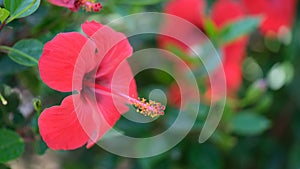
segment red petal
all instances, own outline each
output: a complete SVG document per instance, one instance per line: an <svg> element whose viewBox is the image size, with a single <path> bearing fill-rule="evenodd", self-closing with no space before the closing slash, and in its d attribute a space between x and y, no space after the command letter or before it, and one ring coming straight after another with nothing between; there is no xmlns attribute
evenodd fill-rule
<svg viewBox="0 0 300 169"><path fill-rule="evenodd" d="M171 105L177 107L175 108L180 108L181 104L181 95L179 85L178 87L177 83L172 83L169 88L168 91L168 103Z"/></svg>
<svg viewBox="0 0 300 169"><path fill-rule="evenodd" d="M295 0L274 0L270 1L264 0L242 0L243 3L248 13L254 15L262 16L264 20L261 25L260 28L261 32L265 35L276 35L282 26L285 26L289 28L291 27L294 21L297 7L297 1Z"/></svg>
<svg viewBox="0 0 300 169"><path fill-rule="evenodd" d="M113 127L116 122L120 117L120 114L115 107L113 103L112 96L104 95L100 95L102 96L98 99L101 100L98 102L100 115L100 119L99 117L97 122L98 126L98 129L96 135L93 139L89 139L88 141L87 148L89 148L95 144L103 135Z"/></svg>
<svg viewBox="0 0 300 169"><path fill-rule="evenodd" d="M242 37L244 38L240 38L232 43L229 44L224 46L223 48L224 56L223 62L224 64L231 63L236 63L242 65L243 60L246 54L246 49L248 41L248 38L246 37Z"/></svg>
<svg viewBox="0 0 300 169"><path fill-rule="evenodd" d="M88 141L89 137L83 129L80 123L74 110L73 97L78 97L78 95L74 96L69 96L63 100L61 106L54 106L43 111L38 121L40 133L43 139L51 149L58 150L69 150L78 148L84 145Z"/></svg>
<svg viewBox="0 0 300 169"><path fill-rule="evenodd" d="M203 23L205 12L206 1L202 0L173 0L166 4L164 12L182 18L186 20L184 20L180 20L176 18L172 19L174 17L166 16L166 22L164 22L161 28L160 33L163 35L158 36L158 43L161 48L166 48L170 45L174 45L181 48L182 50L187 51L189 50L189 44L184 43L190 43L194 44L199 42L199 35L195 37L195 27L201 29L203 28ZM190 22L191 24L184 22L186 21ZM174 37L170 37L171 34ZM195 25L193 28L192 24Z"/></svg>
<svg viewBox="0 0 300 169"><path fill-rule="evenodd" d="M93 68L95 67L95 48L94 44L90 42L87 38L82 35L78 33L63 33L59 34L45 45L42 55L39 61L39 67L41 79L49 86L54 89L64 92L69 92L73 90L80 90L82 86L81 83L85 73L89 72ZM74 74L75 65L81 68L85 67L79 71L79 70ZM73 86L75 88L72 88L72 83L76 84L78 86ZM87 61L86 63L82 63L82 61ZM81 55L80 59L77 58Z"/></svg>
<svg viewBox="0 0 300 169"><path fill-rule="evenodd" d="M102 24L95 21L88 21L84 23L81 25L83 31L87 36L91 36L103 26Z"/></svg>
<svg viewBox="0 0 300 169"><path fill-rule="evenodd" d="M166 6L164 10L164 12L170 14L183 18L199 27L203 27L203 20L205 12L206 2L205 0L174 0L166 4Z"/></svg>
<svg viewBox="0 0 300 169"><path fill-rule="evenodd" d="M74 8L75 0L48 0L49 2L55 5L64 7L69 8Z"/></svg>
<svg viewBox="0 0 300 169"><path fill-rule="evenodd" d="M241 64L229 63L229 64L224 65L224 69L226 78L226 82L227 86L228 94L233 95L237 92L242 82L242 75Z"/></svg>
<svg viewBox="0 0 300 169"><path fill-rule="evenodd" d="M221 27L230 22L233 22L243 17L244 15L243 7L238 3L234 2L231 0L225 0L221 1L217 1L216 4L215 2L212 8L212 12L211 15L212 19L218 27Z"/></svg>
<svg viewBox="0 0 300 169"><path fill-rule="evenodd" d="M94 21L90 22L87 22L82 25L82 28L85 33L93 39L97 46L99 60L100 66L99 64L99 68L103 67L103 69L99 70L103 74L105 74L110 71L116 68L123 60L132 55L133 50L125 35L121 33L115 31L109 27L108 26L104 26L99 23L98 23Z"/></svg>
<svg viewBox="0 0 300 169"><path fill-rule="evenodd" d="M116 122L120 118L120 114L127 112L130 108L126 105L129 104L127 96L129 96L133 98L137 98L136 84L134 79L130 67L125 59L116 70L106 75L99 77L99 81L96 81L96 83L109 89L113 94L97 94L98 105L100 113L101 118L99 119L103 121L96 122L99 124L98 129L97 138L89 140L87 147L91 146L96 142L93 140L98 140L110 129L111 129ZM118 94L121 94L126 97L122 97Z"/></svg>

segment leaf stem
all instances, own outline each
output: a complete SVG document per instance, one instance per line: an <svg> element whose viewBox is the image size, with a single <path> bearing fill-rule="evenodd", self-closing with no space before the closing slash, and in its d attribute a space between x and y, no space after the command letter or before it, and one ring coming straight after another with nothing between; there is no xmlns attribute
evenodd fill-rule
<svg viewBox="0 0 300 169"><path fill-rule="evenodd" d="M23 56L23 57L32 61L36 63L37 64L38 64L38 60L31 56L19 50L6 46L0 46L0 50L6 50L11 51Z"/></svg>

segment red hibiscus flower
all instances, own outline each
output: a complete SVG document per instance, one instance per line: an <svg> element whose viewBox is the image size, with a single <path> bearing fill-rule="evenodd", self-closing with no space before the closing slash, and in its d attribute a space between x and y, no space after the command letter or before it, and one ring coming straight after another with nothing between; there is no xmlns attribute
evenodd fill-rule
<svg viewBox="0 0 300 169"><path fill-rule="evenodd" d="M80 7L83 7L86 11L91 12L89 11L99 12L102 8L102 7L101 3L95 3L95 1L93 0L47 0L51 3L55 5L68 8L73 11L78 11Z"/></svg>
<svg viewBox="0 0 300 169"><path fill-rule="evenodd" d="M198 27L200 29L202 29L204 20L206 3L205 0L173 0L166 4L166 5L164 9L164 12L168 14L174 15L182 18ZM164 34L176 34L182 37L187 36L186 33L187 34L191 35L188 40L189 41L194 41L193 36L193 35L189 33L192 32L191 27L192 26L181 23L176 22L178 21L166 20L166 21L163 26L162 24L162 28L161 32ZM158 38L158 43L161 48L167 48L169 44L170 45L174 45L181 48L183 50L188 51L189 47L184 44L178 40L174 38L168 36L160 35ZM176 29L173 28L176 27Z"/></svg>
<svg viewBox="0 0 300 169"><path fill-rule="evenodd" d="M297 0L242 0L243 3L246 9L249 14L261 16L263 17L263 21L260 27L261 32L265 35L275 36L279 33L280 29L285 27L286 28L290 29L291 28L294 21L297 7Z"/></svg>
<svg viewBox="0 0 300 169"><path fill-rule="evenodd" d="M227 44L222 48L223 60L223 68L225 73L227 89L229 95L234 95L239 88L242 81L242 72L241 68L244 56L245 56L246 48L248 41L248 37L242 37L229 44ZM221 28L230 22L234 22L238 20L244 18L245 14L242 7L239 3L234 2L231 0L220 0L215 3L212 8L211 18L215 23L218 28ZM215 73L218 74L218 69ZM217 91L218 89L217 85L216 87Z"/></svg>
<svg viewBox="0 0 300 169"><path fill-rule="evenodd" d="M163 113L164 107L155 102L146 103L144 99L140 102L136 97L136 87L131 70L126 60L132 53L132 48L127 39L123 34L116 32L108 27L96 22L87 22L82 25L83 32L88 36L75 32L58 34L55 38L46 44L39 62L39 67L41 79L50 87L61 92L69 92L73 91L74 94L65 98L60 106L54 106L43 111L39 118L38 122L41 136L50 148L57 150L61 149L66 150L75 149L80 147L87 143L88 148L101 138L116 122L120 118L120 114L124 113L128 110L127 103L133 104L142 114L153 116L159 115Z"/></svg>

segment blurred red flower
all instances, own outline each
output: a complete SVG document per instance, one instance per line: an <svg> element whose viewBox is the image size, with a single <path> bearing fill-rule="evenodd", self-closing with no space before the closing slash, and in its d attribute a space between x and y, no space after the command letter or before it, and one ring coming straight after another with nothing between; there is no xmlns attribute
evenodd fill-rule
<svg viewBox="0 0 300 169"><path fill-rule="evenodd" d="M223 46L221 51L223 55L223 68L225 73L228 96L229 95L233 96L238 90L242 82L242 71L241 69L243 60L245 56L248 39L247 37L240 37L240 38L230 43ZM212 7L211 18L215 23L218 28L221 28L227 24L231 22L237 21L244 18L245 14L243 8L240 4L231 0L218 0ZM216 73L217 75L220 70L217 70ZM217 91L219 86L216 86ZM217 83L214 85L218 85Z"/></svg>
<svg viewBox="0 0 300 169"><path fill-rule="evenodd" d="M180 108L181 102L181 95L179 86L176 83L172 83L170 86L167 94L168 98L167 97L168 101L168 105L169 104L175 107Z"/></svg>
<svg viewBox="0 0 300 169"><path fill-rule="evenodd" d="M261 16L263 17L263 21L260 27L261 32L265 35L274 36L276 36L279 32L281 28L286 28L290 29L292 27L295 17L297 6L297 0L242 0L246 10L249 14Z"/></svg>
<svg viewBox="0 0 300 169"><path fill-rule="evenodd" d="M203 27L205 13L206 1L204 0L173 0L169 2L165 5L164 11L165 13L177 16L182 18L198 27L200 29L204 28ZM188 34L190 30L190 26L187 26L187 27L183 24L179 24L175 20L175 22L168 20L167 19L163 26L161 32L164 33L168 32L171 34L180 34L181 31L184 37L185 36L187 36L183 34ZM161 35L159 36L158 37L158 43L161 48L167 48L169 44L170 45L174 45L186 51L190 48L178 40L174 38L167 36ZM173 28L176 27L176 29Z"/></svg>
<svg viewBox="0 0 300 169"><path fill-rule="evenodd" d="M39 67L41 79L51 88L62 92L68 92L75 91L75 94L65 98L60 106L55 106L45 109L40 116L38 122L41 136L50 148L57 150L61 149L66 150L75 149L80 147L87 143L87 147L90 147L111 128L120 117L120 113L126 112L129 108L125 105L130 99L136 102L136 87L131 70L126 60L126 58L132 55L132 48L127 39L123 34L116 32L108 27L96 22L87 22L82 25L83 32L88 36L85 36L77 32L63 33L59 34L53 39L45 45L42 55L39 61ZM117 85L112 83L113 77L116 76L116 71L118 67ZM119 96L114 99L113 95Z"/></svg>
<svg viewBox="0 0 300 169"><path fill-rule="evenodd" d="M47 0L51 3L55 5L68 8L73 11L78 11L80 7L83 7L86 11L91 12L89 11L99 12L102 8L102 7L101 3L97 3L93 0Z"/></svg>
<svg viewBox="0 0 300 169"><path fill-rule="evenodd" d="M227 89L229 95L234 96L239 88L242 81L242 73L241 69L243 58L244 58L248 39L247 37L241 37L233 42L232 42L221 47L221 53L223 56L223 68L225 72L226 79ZM174 0L166 4L164 12L170 14L175 15L184 19L192 23L200 29L203 30L203 24L205 17L205 10L206 2L203 0ZM219 0L213 4L210 17L216 26L220 29L227 24L242 19L245 15L242 7L240 3L230 0ZM170 37L164 36L159 36L158 39L159 47L166 48L168 44L176 45L178 47L188 52L188 47L180 41ZM213 74L211 78L215 78L217 83L211 84L216 91L214 91L217 95L218 91L218 85L221 85L218 82L218 75L221 70L219 67ZM162 26L162 30L170 30L174 29L174 24L167 24L170 22L166 21L166 23ZM183 31L186 36L193 36L188 30L177 26L178 32ZM178 95L172 87L169 93L173 95L173 93L175 97L171 96L168 98L177 98ZM208 93L208 97L211 92L209 88Z"/></svg>

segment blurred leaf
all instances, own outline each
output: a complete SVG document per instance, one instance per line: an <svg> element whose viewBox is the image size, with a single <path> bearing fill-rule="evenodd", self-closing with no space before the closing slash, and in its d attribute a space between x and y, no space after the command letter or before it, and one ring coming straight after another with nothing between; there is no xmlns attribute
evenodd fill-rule
<svg viewBox="0 0 300 169"><path fill-rule="evenodd" d="M38 155L42 155L45 154L45 153L48 148L47 144L39 137L40 138L36 140L35 143L35 151Z"/></svg>
<svg viewBox="0 0 300 169"><path fill-rule="evenodd" d="M33 67L33 68L26 70L22 72L21 72L16 76L18 80L23 84L21 85L25 87L34 95L40 95L42 88L41 84L42 84L41 80L39 78L39 74L37 69L35 68L37 67Z"/></svg>
<svg viewBox="0 0 300 169"><path fill-rule="evenodd" d="M2 24L5 20L6 20L10 13L7 9L3 8L0 7L0 20Z"/></svg>
<svg viewBox="0 0 300 169"><path fill-rule="evenodd" d="M7 56L2 56L4 57L0 57L0 68L1 66L0 76L3 76L9 74L13 74L18 73L22 71L23 71L29 67L26 67L18 64L13 61Z"/></svg>
<svg viewBox="0 0 300 169"><path fill-rule="evenodd" d="M4 164L1 164L0 162L0 169L12 169Z"/></svg>
<svg viewBox="0 0 300 169"><path fill-rule="evenodd" d="M269 72L267 76L268 84L272 90L277 90L284 86L285 84L290 83L294 76L294 69L293 65L289 62L285 62L283 63L278 63L273 66Z"/></svg>
<svg viewBox="0 0 300 169"><path fill-rule="evenodd" d="M254 107L255 112L262 112L267 111L270 106L272 105L273 101L273 95L271 93L267 93L261 97L258 102L255 106L255 109Z"/></svg>
<svg viewBox="0 0 300 169"><path fill-rule="evenodd" d="M10 12L10 18L8 19L8 23L9 22L17 18L20 18L25 17L31 14L37 10L40 4L40 0L4 0L4 4L5 8L9 10Z"/></svg>
<svg viewBox="0 0 300 169"><path fill-rule="evenodd" d="M237 141L238 140L234 137L225 132L216 130L213 134L211 140L220 147L224 150L226 151L227 150L231 150L233 148Z"/></svg>
<svg viewBox="0 0 300 169"><path fill-rule="evenodd" d="M246 106L250 104L256 103L259 99L265 92L267 88L267 84L266 84L265 80L261 79L255 82L247 89L246 94L244 98L241 102L242 107L243 106Z"/></svg>
<svg viewBox="0 0 300 169"><path fill-rule="evenodd" d="M187 63L192 64L199 64L201 60L197 57L193 57L188 54L184 50L173 44L167 44L166 49L171 52L173 53L181 59Z"/></svg>
<svg viewBox="0 0 300 169"><path fill-rule="evenodd" d="M237 39L242 36L246 35L250 33L256 29L260 23L261 19L258 17L247 17L247 18L240 20L236 22L231 23L225 26L221 31L221 42L224 43L229 43Z"/></svg>
<svg viewBox="0 0 300 169"><path fill-rule="evenodd" d="M166 153L152 157L148 158L142 158L139 162L143 169L148 169L157 168L155 169L162 168L169 168L166 166L169 166L170 160L169 161L167 157L168 157ZM163 165L163 167L160 166Z"/></svg>
<svg viewBox="0 0 300 169"><path fill-rule="evenodd" d="M263 77L263 73L262 69L255 59L254 59L251 57L247 57L243 62L243 70L242 74L243 72L243 76L246 80L251 81L253 81L258 80L258 79Z"/></svg>
<svg viewBox="0 0 300 169"><path fill-rule="evenodd" d="M33 129L33 132L34 130L37 135L39 133L38 122L39 115L37 114L35 114L31 120L30 124L32 129Z"/></svg>
<svg viewBox="0 0 300 169"><path fill-rule="evenodd" d="M229 129L234 133L245 136L249 136L256 135L260 134L266 130L271 126L271 123L268 119L263 116L250 111L243 111L245 112L240 112L233 117L229 123Z"/></svg>
<svg viewBox="0 0 300 169"><path fill-rule="evenodd" d="M288 161L288 169L296 169L300 168L300 146L299 144L295 144L295 146L294 144L290 150Z"/></svg>
<svg viewBox="0 0 300 169"><path fill-rule="evenodd" d="M18 111L16 112L14 112L13 117L13 123L18 126L21 126L25 124L25 117Z"/></svg>
<svg viewBox="0 0 300 169"><path fill-rule="evenodd" d="M265 37L264 40L265 45L270 51L275 53L279 52L281 45L281 44L277 39L268 37Z"/></svg>
<svg viewBox="0 0 300 169"><path fill-rule="evenodd" d="M23 154L24 150L24 143L22 139L18 134L13 131L8 130L4 129L1 129L0 132L0 162L7 162L11 160L13 160L19 157Z"/></svg>
<svg viewBox="0 0 300 169"><path fill-rule="evenodd" d="M208 36L208 37L213 38L217 35L218 31L216 26L214 22L210 19L206 19L204 25L204 29L206 33Z"/></svg>
<svg viewBox="0 0 300 169"><path fill-rule="evenodd" d="M9 51L8 56L15 62L25 66L36 66L37 64L43 49L43 44L37 40L33 39L27 39L25 40L21 40L15 44L12 48L5 46L0 46L0 49Z"/></svg>
<svg viewBox="0 0 300 169"><path fill-rule="evenodd" d="M186 167L188 168L207 169L219 169L223 168L223 162L222 157L218 149L214 146L210 144L204 143L206 144L196 145L191 145L190 148L188 156L189 158L187 159L191 162L188 162L194 167Z"/></svg>

